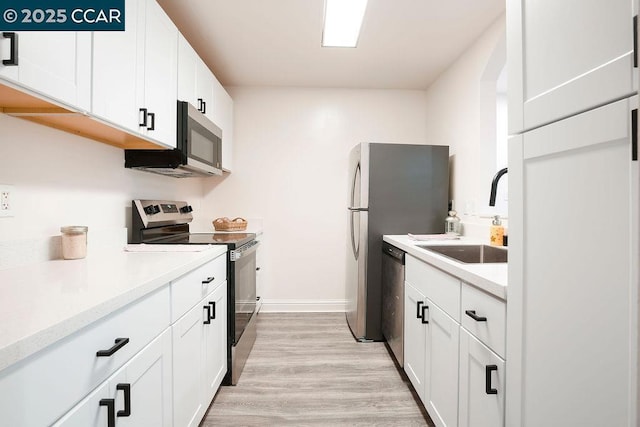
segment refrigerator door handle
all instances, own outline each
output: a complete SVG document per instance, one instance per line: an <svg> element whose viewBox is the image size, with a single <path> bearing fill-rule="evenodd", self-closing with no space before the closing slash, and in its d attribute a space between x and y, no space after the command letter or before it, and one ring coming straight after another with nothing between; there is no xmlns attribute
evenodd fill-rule
<svg viewBox="0 0 640 427"><path fill-rule="evenodd" d="M349 211L356 212L364 212L369 210L368 208L354 207L349 207L347 208Z"/></svg>
<svg viewBox="0 0 640 427"><path fill-rule="evenodd" d="M354 212L351 212L350 219L351 238L352 248L353 254L355 258L355 260L357 260L359 255L359 247L356 247L355 235L354 231Z"/></svg>

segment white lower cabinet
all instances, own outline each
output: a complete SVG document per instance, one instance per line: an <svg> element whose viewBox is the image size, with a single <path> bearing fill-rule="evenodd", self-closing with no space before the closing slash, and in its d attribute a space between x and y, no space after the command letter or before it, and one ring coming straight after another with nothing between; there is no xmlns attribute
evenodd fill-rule
<svg viewBox="0 0 640 427"><path fill-rule="evenodd" d="M198 304L194 307L183 317L172 326L174 357L173 362L174 392L174 426L197 426L205 410L201 389L201 373L204 367L203 330L203 322L207 315L202 305Z"/></svg>
<svg viewBox="0 0 640 427"><path fill-rule="evenodd" d="M173 358L174 420L174 426L198 426L222 381L227 369L226 338L227 310L226 281L196 305L172 326L174 359Z"/></svg>
<svg viewBox="0 0 640 427"><path fill-rule="evenodd" d="M173 353L173 426L198 426L227 372L227 302L226 255L222 255L171 283L172 297L172 318L176 320L172 325Z"/></svg>
<svg viewBox="0 0 640 427"><path fill-rule="evenodd" d="M212 293L204 301L205 304L209 304L212 308L212 316L209 324L204 326L204 349L205 355L204 359L205 363L204 381L203 383L205 404L208 406L218 390L227 371L227 302L226 283Z"/></svg>
<svg viewBox="0 0 640 427"><path fill-rule="evenodd" d="M459 324L434 304L431 300L427 299L428 327L426 353L426 378L425 385L426 389L424 402L431 417L437 426L456 426L458 414L458 376Z"/></svg>
<svg viewBox="0 0 640 427"><path fill-rule="evenodd" d="M20 362L0 371L0 425L15 427L39 427L43 426L70 427L181 427L199 424L227 372L227 303L226 254L222 254L174 281L91 324Z"/></svg>
<svg viewBox="0 0 640 427"><path fill-rule="evenodd" d="M419 397L424 401L425 385L424 387L425 376L425 360L427 328L427 324L423 322L422 317L425 296L413 286L409 283L405 281L404 328L404 370Z"/></svg>
<svg viewBox="0 0 640 427"><path fill-rule="evenodd" d="M435 425L439 427L463 426L468 427L504 427L504 415L505 361L488 346L473 335L474 333L502 352L504 348L505 322L505 302L478 289L428 264L408 255L406 261L404 344L405 354L404 370ZM462 327L458 319L469 326L473 333Z"/></svg>
<svg viewBox="0 0 640 427"><path fill-rule="evenodd" d="M505 394L505 361L474 337L465 329L461 327L460 340L460 359L459 427L499 427L504 426Z"/></svg>
<svg viewBox="0 0 640 427"><path fill-rule="evenodd" d="M171 331L167 329L106 381L53 425L59 427L128 426L143 427L168 427L172 425L171 412Z"/></svg>

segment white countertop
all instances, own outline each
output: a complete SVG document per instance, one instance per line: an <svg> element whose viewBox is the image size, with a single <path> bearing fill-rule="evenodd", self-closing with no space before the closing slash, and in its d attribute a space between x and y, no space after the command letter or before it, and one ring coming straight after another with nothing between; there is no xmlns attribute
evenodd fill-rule
<svg viewBox="0 0 640 427"><path fill-rule="evenodd" d="M126 252L120 248L105 249L90 252L84 260L54 260L0 271L0 370L25 358L147 294L158 289L191 270L226 252L226 245L213 245L209 249L199 252Z"/></svg>
<svg viewBox="0 0 640 427"><path fill-rule="evenodd" d="M442 240L418 241L410 239L407 235L384 235L383 240L403 250L409 254L433 266L459 278L463 281L481 289L503 300L507 300L507 263L465 264L416 246L416 244L425 245L449 245L472 244L487 244L485 242L474 239L462 238L458 240Z"/></svg>

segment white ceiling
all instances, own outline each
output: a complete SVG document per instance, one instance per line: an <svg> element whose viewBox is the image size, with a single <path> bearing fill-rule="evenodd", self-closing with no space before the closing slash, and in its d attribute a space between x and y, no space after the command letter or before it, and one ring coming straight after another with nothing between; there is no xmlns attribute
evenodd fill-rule
<svg viewBox="0 0 640 427"><path fill-rule="evenodd" d="M321 48L324 0L157 0L224 86L281 86L409 89L425 89L492 23L503 13L505 0L369 0L357 48Z"/></svg>

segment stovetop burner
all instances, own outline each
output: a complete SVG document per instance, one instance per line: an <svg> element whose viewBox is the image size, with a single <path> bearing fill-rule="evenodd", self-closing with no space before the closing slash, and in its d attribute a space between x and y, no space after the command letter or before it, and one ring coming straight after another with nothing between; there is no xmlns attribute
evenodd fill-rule
<svg viewBox="0 0 640 427"><path fill-rule="evenodd" d="M157 244L226 244L232 249L243 245L255 239L256 235L252 233L184 233L151 241L152 243Z"/></svg>

